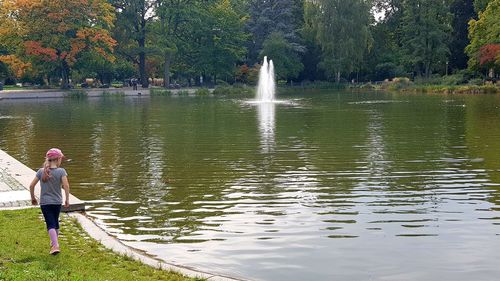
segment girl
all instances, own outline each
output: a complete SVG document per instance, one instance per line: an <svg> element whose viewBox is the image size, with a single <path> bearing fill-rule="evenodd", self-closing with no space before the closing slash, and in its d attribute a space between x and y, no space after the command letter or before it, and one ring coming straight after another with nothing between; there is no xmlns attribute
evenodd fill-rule
<svg viewBox="0 0 500 281"><path fill-rule="evenodd" d="M62 198L61 185L64 189L65 193L65 198L64 206L69 208L69 183L67 178L67 174L64 168L60 168L60 166L64 156L61 150L56 148L52 148L47 152L43 167L38 170L35 177L30 185L31 200L33 205L37 205L38 203L35 197L34 190L37 183L41 180L40 205L46 224L51 243L50 254L55 255L60 252L58 240L59 226L59 215L61 210Z"/></svg>

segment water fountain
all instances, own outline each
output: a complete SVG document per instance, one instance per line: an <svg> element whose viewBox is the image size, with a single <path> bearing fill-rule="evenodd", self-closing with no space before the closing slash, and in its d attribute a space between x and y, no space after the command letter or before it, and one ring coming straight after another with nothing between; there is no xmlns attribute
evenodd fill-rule
<svg viewBox="0 0 500 281"><path fill-rule="evenodd" d="M268 63L267 56L265 56L259 74L259 78L257 90L256 99L259 102L274 102L275 91L276 83L275 85L274 68L273 62L271 59Z"/></svg>

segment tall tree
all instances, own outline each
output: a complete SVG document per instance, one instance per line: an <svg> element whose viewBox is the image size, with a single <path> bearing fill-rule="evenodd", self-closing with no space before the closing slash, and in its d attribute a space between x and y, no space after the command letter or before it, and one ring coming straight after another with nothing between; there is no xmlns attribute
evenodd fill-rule
<svg viewBox="0 0 500 281"><path fill-rule="evenodd" d="M178 46L182 37L191 27L190 23L194 20L194 9L196 6L195 0L156 0L156 9L157 19L154 25L153 32L155 36L154 39L156 48L162 58L163 64L163 69L164 87L168 87L170 83L170 77L172 61L178 49Z"/></svg>
<svg viewBox="0 0 500 281"><path fill-rule="evenodd" d="M439 68L443 69L446 65L447 57L449 53L448 45L449 39L451 14L449 12L449 8L444 0L405 0L403 5L404 11L404 15L402 19L403 47L406 62L411 66L417 74L429 78L433 70Z"/></svg>
<svg viewBox="0 0 500 281"><path fill-rule="evenodd" d="M361 0L320 0L313 2L314 6L306 11L305 19L312 25L316 31L316 38L322 49L322 60L320 65L329 77L335 77L336 81L340 83L341 73L349 74L355 70L362 61L365 50L370 47L371 41L369 26L372 22L373 18L370 12L371 7L369 1Z"/></svg>
<svg viewBox="0 0 500 281"><path fill-rule="evenodd" d="M146 70L146 65L147 55L151 52L150 48L146 44L149 31L149 26L155 16L154 9L156 4L154 0L111 0L112 4L115 8L117 12L116 28L114 32L114 36L120 43L117 50L119 54L127 58L137 64L139 69L140 82L143 88L149 87L148 74Z"/></svg>
<svg viewBox="0 0 500 281"><path fill-rule="evenodd" d="M474 10L473 2L470 0L456 0L452 2L450 9L453 16L452 25L453 30L451 34L451 41L449 46L450 52L449 63L449 67L453 70L463 69L467 67L468 58L465 52L465 47L469 44L468 33L468 22L475 17L476 14Z"/></svg>
<svg viewBox="0 0 500 281"><path fill-rule="evenodd" d="M264 42L260 57L269 56L273 61L275 68L275 72L277 77L281 79L289 80L297 77L300 72L303 68L303 66L298 55L294 50L290 43L286 40L284 35L279 32L272 32Z"/></svg>
<svg viewBox="0 0 500 281"><path fill-rule="evenodd" d="M493 0L488 5L484 11L479 13L479 20L471 20L469 23L469 32L470 44L466 47L466 51L469 56L469 68L479 70L484 64L488 68L490 76L494 76L493 70L500 67L500 48L497 47L500 43L500 0Z"/></svg>
<svg viewBox="0 0 500 281"><path fill-rule="evenodd" d="M302 27L303 19L301 18L303 14L303 0L250 0L250 18L247 24L247 27L252 36L249 48L249 63L255 63L262 49L264 42L272 32L278 32L284 35L289 44L292 46L295 52L299 53L304 51L298 31Z"/></svg>
<svg viewBox="0 0 500 281"><path fill-rule="evenodd" d="M113 60L112 51L116 41L109 35L109 30L113 25L114 15L112 6L103 0L35 0L31 1L15 0L5 0L3 5L10 8L9 16L16 22L8 32L2 32L3 36L17 37L20 43L17 51L20 56L31 58L31 63L40 60L56 66L60 70L62 81L61 87L67 88L69 84L69 77L71 68L84 52L93 52L107 60Z"/></svg>
<svg viewBox="0 0 500 281"><path fill-rule="evenodd" d="M236 9L234 9L230 0L219 0L208 7L198 6L198 11L199 19L194 25L193 35L192 54L197 59L193 63L198 73L210 74L213 78L214 83L217 83L217 75L232 75L237 62L242 60L246 52L244 46L247 36L243 30L246 19L243 15L238 14Z"/></svg>

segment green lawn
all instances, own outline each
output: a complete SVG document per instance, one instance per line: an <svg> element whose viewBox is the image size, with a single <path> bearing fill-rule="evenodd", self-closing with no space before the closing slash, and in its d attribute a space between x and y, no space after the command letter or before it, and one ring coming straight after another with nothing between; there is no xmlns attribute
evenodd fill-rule
<svg viewBox="0 0 500 281"><path fill-rule="evenodd" d="M50 243L39 207L25 210L5 211L0 211L0 280L126 280L192 280L176 273L159 270L135 261L130 258L118 255L106 249L99 243L89 237L72 218L61 213L61 232L59 238L61 253L55 256L48 255Z"/></svg>

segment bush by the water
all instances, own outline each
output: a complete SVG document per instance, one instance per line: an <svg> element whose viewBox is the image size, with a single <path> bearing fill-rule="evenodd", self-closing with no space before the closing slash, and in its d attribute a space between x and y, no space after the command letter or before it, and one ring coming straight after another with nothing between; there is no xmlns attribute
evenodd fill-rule
<svg viewBox="0 0 500 281"><path fill-rule="evenodd" d="M150 95L153 96L171 96L172 94L173 93L169 90L156 88L152 88L150 91Z"/></svg>
<svg viewBox="0 0 500 281"><path fill-rule="evenodd" d="M295 84L299 87L311 89L344 89L348 87L347 83L340 83L328 81L304 81L300 83Z"/></svg>
<svg viewBox="0 0 500 281"><path fill-rule="evenodd" d="M210 95L210 93L209 89L205 88L200 88L196 90L195 93L196 96L206 96Z"/></svg>
<svg viewBox="0 0 500 281"><path fill-rule="evenodd" d="M102 93L102 97L109 98L121 98L125 97L125 93L123 91L113 92L103 91Z"/></svg>
<svg viewBox="0 0 500 281"><path fill-rule="evenodd" d="M74 99L83 99L88 97L88 96L87 92L80 90L70 90L66 95L66 97Z"/></svg>
<svg viewBox="0 0 500 281"><path fill-rule="evenodd" d="M404 90L410 88L413 84L413 83L409 78L405 77L397 77L389 81L385 81L381 86L382 89L393 90L399 91L400 90Z"/></svg>
<svg viewBox="0 0 500 281"><path fill-rule="evenodd" d="M242 87L234 86L225 86L221 87L217 87L212 93L213 95L218 96L245 96L254 95L254 91L255 91L253 87L249 87L241 86Z"/></svg>

